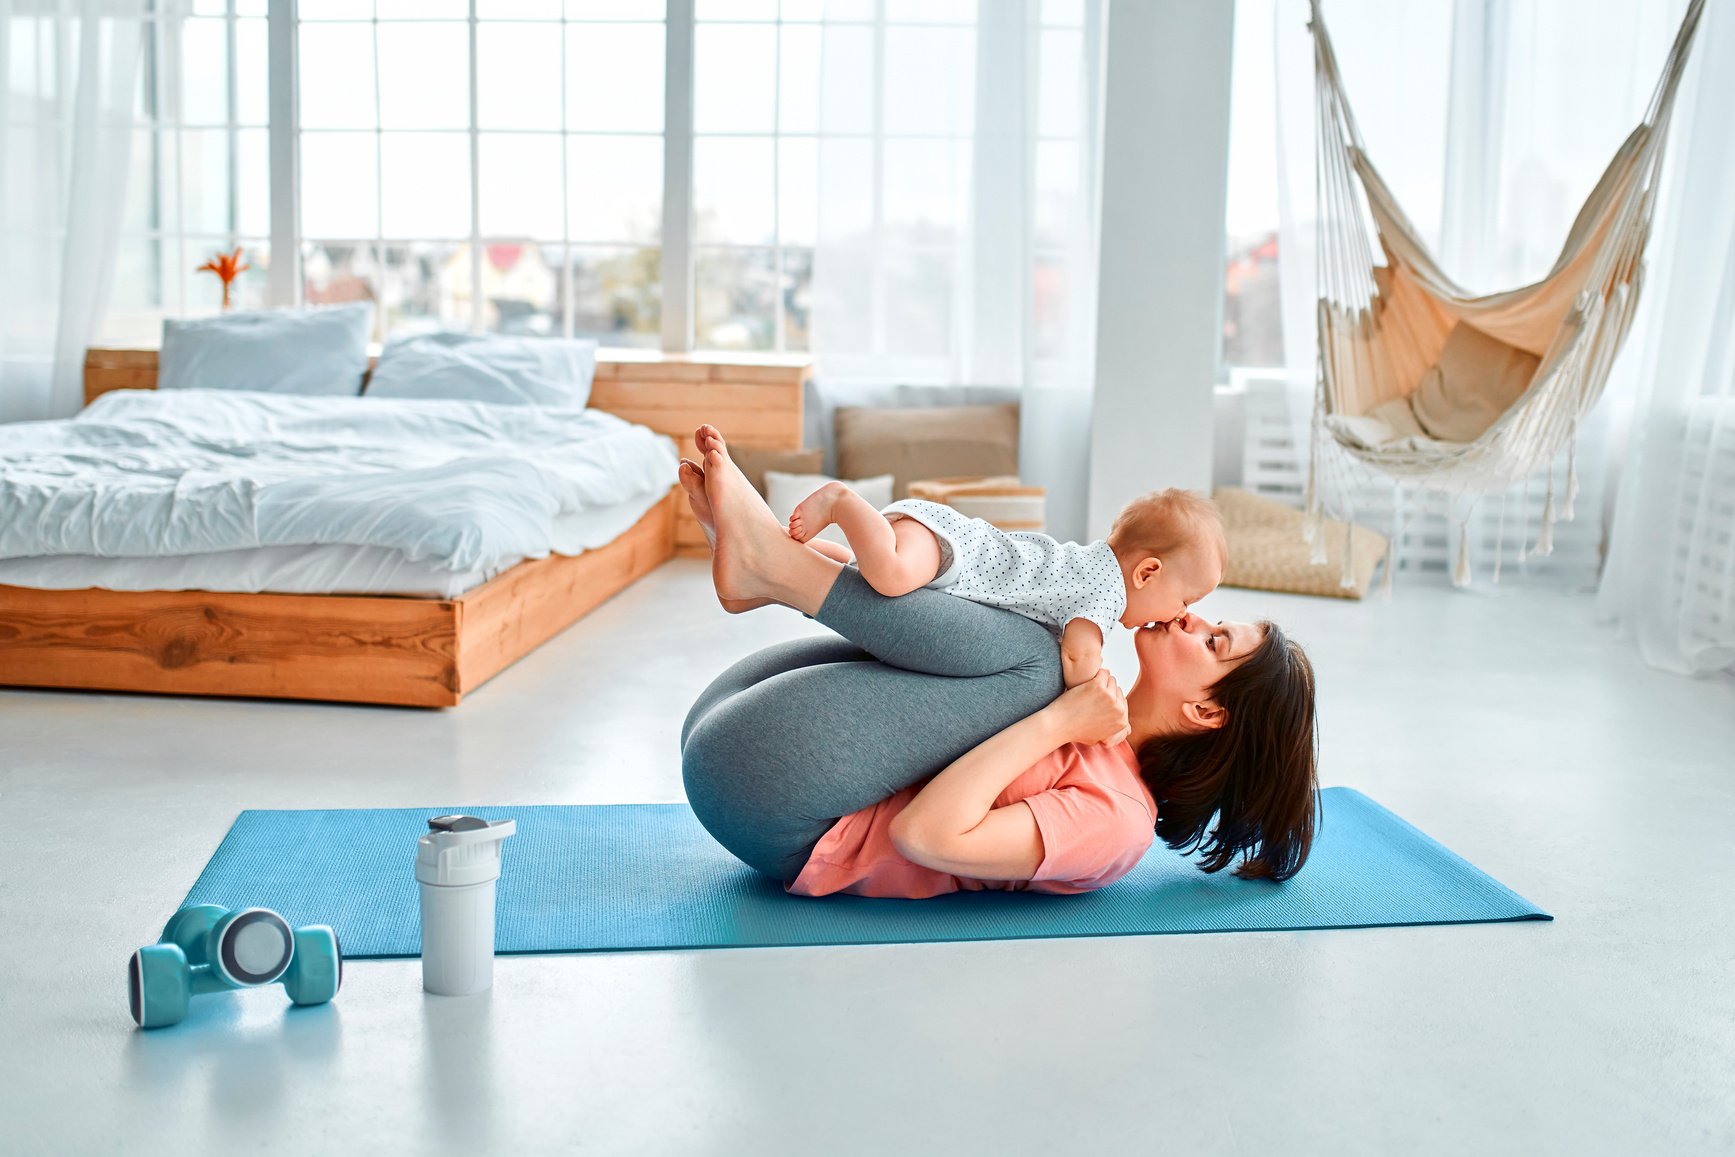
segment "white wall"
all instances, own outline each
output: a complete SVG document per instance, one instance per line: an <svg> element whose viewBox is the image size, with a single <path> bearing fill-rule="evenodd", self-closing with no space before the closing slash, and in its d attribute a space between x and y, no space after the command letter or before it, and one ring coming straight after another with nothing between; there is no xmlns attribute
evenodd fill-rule
<svg viewBox="0 0 1735 1157"><path fill-rule="evenodd" d="M1097 342L1088 505L1090 535L1101 536L1124 501L1153 488L1179 485L1208 492L1213 480L1213 394L1220 350L1234 6L1229 0L1110 0L1106 75Z"/></svg>

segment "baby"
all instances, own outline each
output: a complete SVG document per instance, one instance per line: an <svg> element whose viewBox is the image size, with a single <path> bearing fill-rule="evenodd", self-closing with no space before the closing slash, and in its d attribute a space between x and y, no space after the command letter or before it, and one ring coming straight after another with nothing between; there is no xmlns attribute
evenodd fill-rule
<svg viewBox="0 0 1735 1157"><path fill-rule="evenodd" d="M1066 686L1090 681L1100 668L1104 633L1116 623L1131 627L1177 619L1220 582L1225 551L1220 519L1210 502L1188 490L1168 489L1133 500L1118 514L1106 539L1080 546L1033 532L1006 532L945 505L919 500L896 501L882 513L842 483L831 482L802 502L790 516L789 535L845 562L841 549L813 538L830 524L837 524L848 540L861 575L880 594L896 597L928 585L971 601L1013 610L1059 633Z"/></svg>

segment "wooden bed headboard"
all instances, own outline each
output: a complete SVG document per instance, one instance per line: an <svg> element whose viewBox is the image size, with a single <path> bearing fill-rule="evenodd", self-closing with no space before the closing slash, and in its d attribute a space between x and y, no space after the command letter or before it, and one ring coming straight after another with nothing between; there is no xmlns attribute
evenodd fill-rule
<svg viewBox="0 0 1735 1157"><path fill-rule="evenodd" d="M806 355L745 354L671 355L610 350L600 353L589 405L674 437L683 456L697 457L691 436L696 426L707 421L717 426L732 442L765 449L800 450L803 438L803 384L812 372ZM157 350L94 348L87 351L84 375L84 396L86 405L105 392L122 389L155 389L157 382ZM683 503L677 512L676 545L680 554L706 554L705 539Z"/></svg>

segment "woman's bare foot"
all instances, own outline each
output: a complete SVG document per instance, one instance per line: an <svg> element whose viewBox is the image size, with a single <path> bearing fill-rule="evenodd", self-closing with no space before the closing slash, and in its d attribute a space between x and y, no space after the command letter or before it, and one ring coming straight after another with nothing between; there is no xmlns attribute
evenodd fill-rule
<svg viewBox="0 0 1735 1157"><path fill-rule="evenodd" d="M704 471L695 462L682 458L678 472L679 482L686 494L691 509L706 538L708 544L714 551L716 542L716 531L714 515L704 485ZM766 598L742 599L724 599L720 597L719 601L728 613L736 614L773 604L773 600Z"/></svg>
<svg viewBox="0 0 1735 1157"><path fill-rule="evenodd" d="M716 427L702 424L695 433L695 443L703 455L703 487L708 500L713 528L713 575L715 590L727 610L731 604L764 599L778 600L778 577L781 571L798 565L813 554L792 540L729 456L726 443Z"/></svg>
<svg viewBox="0 0 1735 1157"><path fill-rule="evenodd" d="M808 542L834 522L833 512L838 501L852 492L842 482L835 481L826 483L799 504L790 516L789 535L798 542Z"/></svg>
<svg viewBox="0 0 1735 1157"><path fill-rule="evenodd" d="M705 536L708 545L714 548L716 535L714 519L709 500L704 488L704 472L698 464L686 458L681 458L678 470L678 480L687 498L690 507Z"/></svg>

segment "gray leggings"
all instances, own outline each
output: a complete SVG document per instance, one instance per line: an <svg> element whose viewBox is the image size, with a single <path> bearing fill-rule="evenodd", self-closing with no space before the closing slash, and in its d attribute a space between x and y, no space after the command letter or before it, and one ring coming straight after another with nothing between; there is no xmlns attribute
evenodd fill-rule
<svg viewBox="0 0 1735 1157"><path fill-rule="evenodd" d="M816 844L836 820L930 777L978 744L1052 701L1064 687L1055 636L1030 619L925 588L892 600L873 591L854 568L844 569L815 618L844 638L799 640L768 647L731 666L702 693L685 720L682 736L683 773L688 799L701 823L726 849L753 868L786 883L798 876Z"/></svg>

